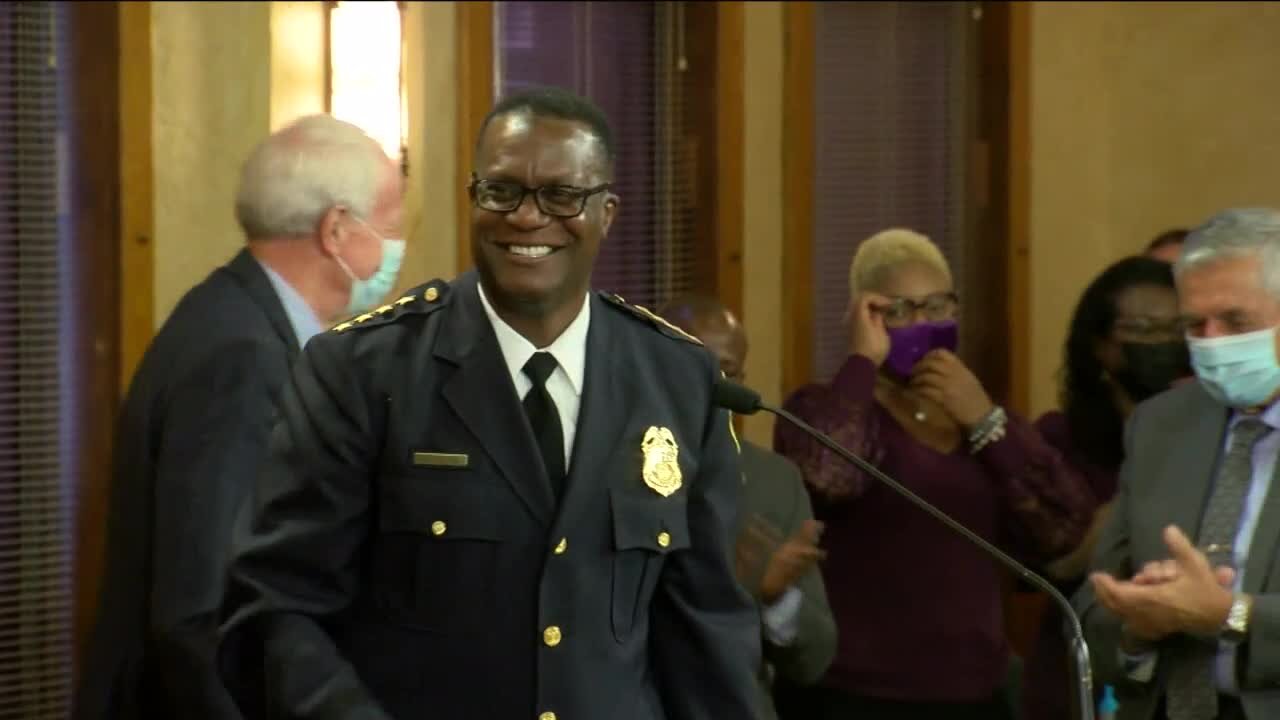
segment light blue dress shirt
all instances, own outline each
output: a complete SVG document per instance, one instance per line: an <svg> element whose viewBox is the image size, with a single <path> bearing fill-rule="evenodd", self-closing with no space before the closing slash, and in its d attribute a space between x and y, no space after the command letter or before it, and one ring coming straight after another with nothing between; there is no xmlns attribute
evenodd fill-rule
<svg viewBox="0 0 1280 720"><path fill-rule="evenodd" d="M299 347L303 348L310 339L325 330L312 308L288 282L266 264L259 261L284 309L296 336Z"/></svg>

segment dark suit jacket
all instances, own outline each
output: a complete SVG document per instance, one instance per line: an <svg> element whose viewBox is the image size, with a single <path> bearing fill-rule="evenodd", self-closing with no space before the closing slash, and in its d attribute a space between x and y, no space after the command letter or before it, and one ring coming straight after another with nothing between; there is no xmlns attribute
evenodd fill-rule
<svg viewBox="0 0 1280 720"><path fill-rule="evenodd" d="M1188 383L1161 394L1137 407L1126 430L1126 450L1113 512L1096 545L1091 569L1107 572L1126 580L1147 562L1166 559L1169 553L1161 535L1164 528L1173 523L1194 541L1226 438L1229 411L1210 397L1198 383ZM1251 720L1280 718L1280 542L1280 481L1273 480L1258 517L1243 577L1243 592L1255 595L1248 639L1237 656L1237 670L1245 716ZM1146 684L1128 680L1119 660L1120 620L1097 602L1090 583L1085 583L1073 599L1083 623L1098 684L1115 684L1122 720L1148 720L1154 717L1165 687L1166 667L1158 660L1154 678ZM1159 643L1162 649L1188 640L1178 634Z"/></svg>
<svg viewBox="0 0 1280 720"><path fill-rule="evenodd" d="M713 409L711 391L718 372L709 352L614 297L593 294L582 405L565 497L559 509L490 323L480 305L474 273L449 285L438 280L416 289L400 300L310 341L284 393L267 463L235 539L221 656L227 680L249 717L265 717L401 719L717 720L756 717L755 670L761 660L756 608L736 583L729 561L739 488L739 465L725 412ZM641 440L652 426L669 428L678 446L679 489L665 497L646 485Z"/></svg>
<svg viewBox="0 0 1280 720"><path fill-rule="evenodd" d="M297 340L267 275L247 251L243 251L186 294L151 343L130 385L118 426L109 510L105 573L96 622L79 676L74 715L79 720L154 718L239 718L213 666L218 606L224 586L225 560L235 509L244 497L264 453L276 394L297 351Z"/></svg>
<svg viewBox="0 0 1280 720"><path fill-rule="evenodd" d="M796 584L803 598L797 619L797 634L793 642L785 647L776 646L762 635L765 665L761 674L761 689L766 717L776 717L771 699L773 678L777 677L790 686L806 686L817 682L825 673L835 655L837 630L819 569L815 567ZM791 537L804 521L812 518L811 503L798 466L782 456L745 440L740 447L744 479L740 528L752 514L759 516L775 529L782 538ZM748 590L758 597L759 580L748 580Z"/></svg>

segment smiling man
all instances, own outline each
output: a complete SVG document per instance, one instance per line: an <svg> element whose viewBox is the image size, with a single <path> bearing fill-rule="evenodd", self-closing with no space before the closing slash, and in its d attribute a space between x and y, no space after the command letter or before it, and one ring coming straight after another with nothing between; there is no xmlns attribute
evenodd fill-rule
<svg viewBox="0 0 1280 720"><path fill-rule="evenodd" d="M756 611L732 574L730 542L737 515L739 464L727 414L712 405L717 362L697 341L615 296L590 291L591 269L621 202L611 189L615 141L600 110L571 93L550 88L508 98L482 124L471 183L474 272L448 284L435 280L312 341L284 392L267 464L236 534L220 661L228 684L248 717L331 718L609 720L704 720L757 717L754 673L761 659Z"/></svg>

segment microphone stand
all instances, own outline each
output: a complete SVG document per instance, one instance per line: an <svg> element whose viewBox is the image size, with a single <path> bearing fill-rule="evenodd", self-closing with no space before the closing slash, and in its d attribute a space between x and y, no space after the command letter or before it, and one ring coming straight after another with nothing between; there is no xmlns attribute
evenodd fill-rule
<svg viewBox="0 0 1280 720"><path fill-rule="evenodd" d="M1032 585L1048 594L1069 618L1073 636L1072 641L1078 684L1078 700L1081 720L1091 720L1095 718L1092 675L1088 648L1081 624L1069 600L1049 582L1001 550L927 502L870 463L845 449L822 433L782 408L772 406L756 400L757 408L778 416L800 429L825 447L890 488L998 560Z"/></svg>

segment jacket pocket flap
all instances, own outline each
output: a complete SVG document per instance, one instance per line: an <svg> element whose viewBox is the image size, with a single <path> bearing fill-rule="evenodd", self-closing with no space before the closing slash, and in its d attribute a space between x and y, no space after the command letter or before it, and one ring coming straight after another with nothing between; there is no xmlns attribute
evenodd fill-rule
<svg viewBox="0 0 1280 720"><path fill-rule="evenodd" d="M687 517L687 498L683 495L672 497L643 497L614 488L610 493L615 549L619 551L641 549L663 554L690 547Z"/></svg>

